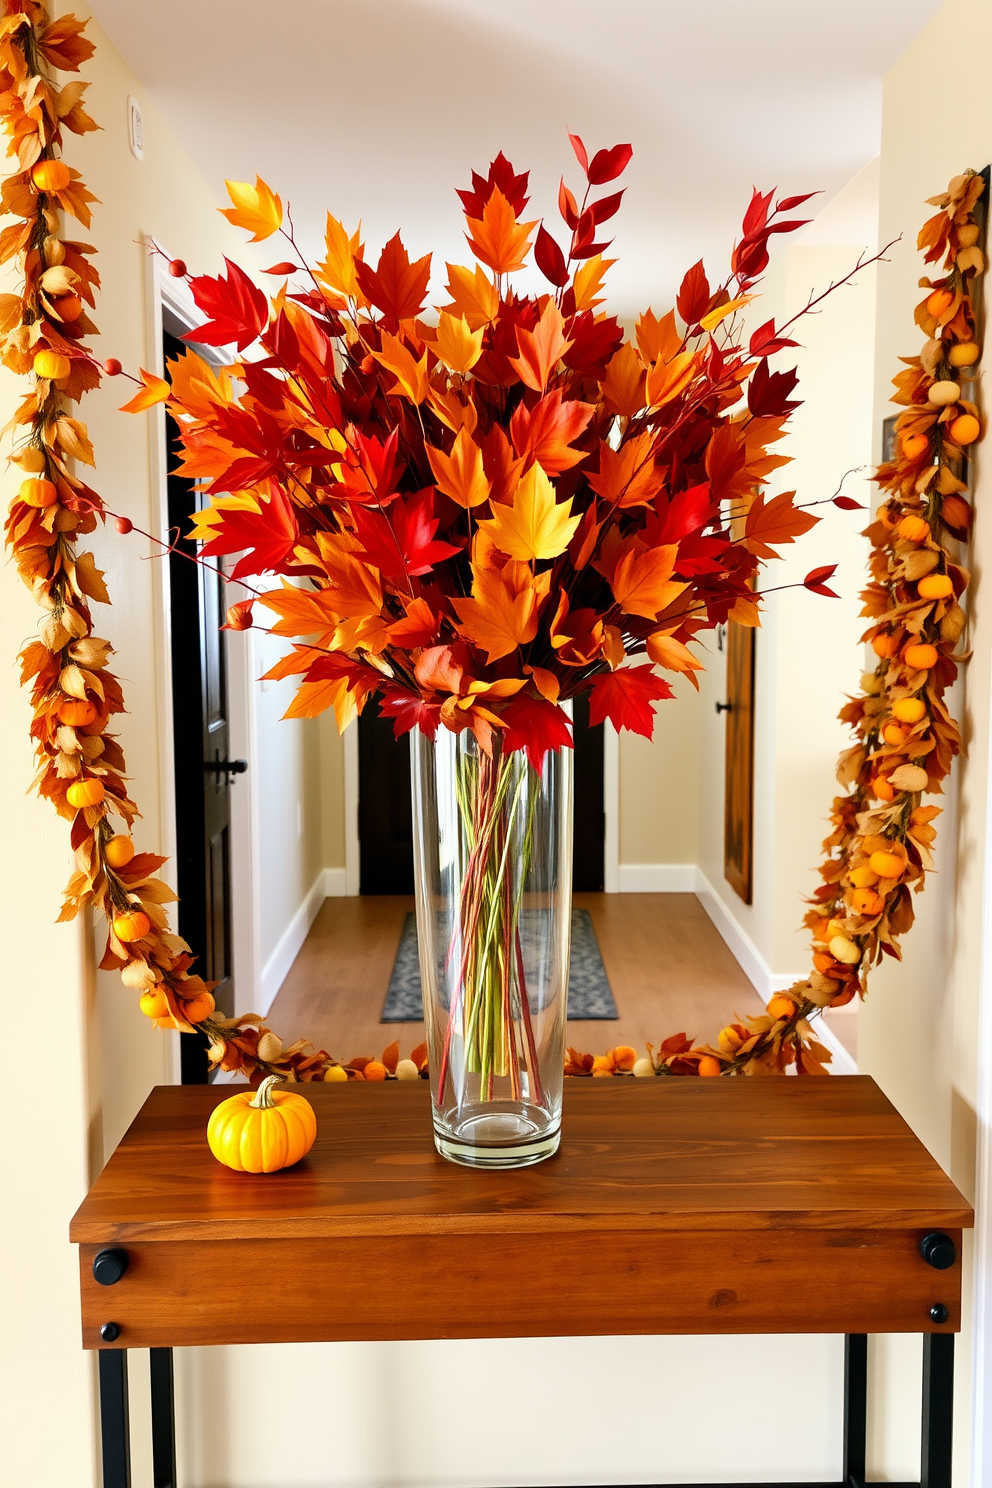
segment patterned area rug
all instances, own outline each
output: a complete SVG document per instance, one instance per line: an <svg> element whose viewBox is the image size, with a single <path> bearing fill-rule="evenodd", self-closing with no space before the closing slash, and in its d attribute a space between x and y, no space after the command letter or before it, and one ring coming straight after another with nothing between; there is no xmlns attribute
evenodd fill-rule
<svg viewBox="0 0 992 1488"><path fill-rule="evenodd" d="M572 909L571 946L567 1015L569 1019L617 1020L618 1014L603 963L590 913L587 909ZM419 1021L423 1015L415 913L407 914L380 1021L384 1023Z"/></svg>

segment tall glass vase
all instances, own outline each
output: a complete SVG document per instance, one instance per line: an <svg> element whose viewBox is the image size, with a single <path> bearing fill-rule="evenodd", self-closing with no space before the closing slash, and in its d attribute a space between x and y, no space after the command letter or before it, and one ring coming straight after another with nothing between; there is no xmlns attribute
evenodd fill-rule
<svg viewBox="0 0 992 1488"><path fill-rule="evenodd" d="M571 749L550 751L538 773L522 752L502 753L497 732L491 757L480 749L471 731L454 734L441 726L434 741L419 733L411 737L415 875L419 952L431 1080L435 1142L443 1157L476 1167L516 1167L539 1162L555 1153L560 1137L571 906L572 808Z"/></svg>

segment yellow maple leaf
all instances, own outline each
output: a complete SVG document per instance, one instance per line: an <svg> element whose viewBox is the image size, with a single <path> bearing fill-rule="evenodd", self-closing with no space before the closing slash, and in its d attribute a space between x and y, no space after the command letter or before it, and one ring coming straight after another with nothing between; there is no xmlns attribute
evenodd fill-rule
<svg viewBox="0 0 992 1488"><path fill-rule="evenodd" d="M499 294L496 286L479 264L474 269L447 263L448 277L447 291L452 297L452 303L442 308L450 314L465 318L473 331L489 324L495 319L499 305Z"/></svg>
<svg viewBox="0 0 992 1488"><path fill-rule="evenodd" d="M463 427L456 435L450 455L430 445L425 447L438 488L463 508L470 509L479 505L489 498L490 484L485 474L481 451Z"/></svg>
<svg viewBox="0 0 992 1488"><path fill-rule="evenodd" d="M253 234L250 241L259 242L269 237L281 227L283 219L283 209L281 199L257 175L254 187L245 182L224 181L233 206L220 211L234 226L240 227Z"/></svg>
<svg viewBox="0 0 992 1488"><path fill-rule="evenodd" d="M363 258L364 248L361 239L361 223L350 238L341 223L328 212L325 233L326 257L316 268L316 278L341 295L364 304L364 298L359 287L354 262Z"/></svg>
<svg viewBox="0 0 992 1488"><path fill-rule="evenodd" d="M443 310L440 314L434 349L441 360L454 371L464 374L468 373L481 356L484 331L483 327L473 330L465 316L456 317Z"/></svg>
<svg viewBox="0 0 992 1488"><path fill-rule="evenodd" d="M711 311L701 319L700 324L703 329L709 332L715 329L721 321L745 306L753 300L756 296L745 294L727 302Z"/></svg>
<svg viewBox="0 0 992 1488"><path fill-rule="evenodd" d="M383 331L381 335L382 350L372 353L378 361L397 377L397 381L390 393L404 396L417 405L425 401L430 391L427 372L427 354L426 350L419 361L415 360L407 345L397 337Z"/></svg>
<svg viewBox="0 0 992 1488"><path fill-rule="evenodd" d="M537 633L539 612L549 592L550 570L534 578L527 563L510 561L502 570L487 567L473 570L472 596L452 598L461 622L456 627L465 638L487 652L487 661L492 663L512 653L517 647L534 639Z"/></svg>
<svg viewBox="0 0 992 1488"><path fill-rule="evenodd" d="M596 254L581 264L574 274L573 291L577 312L594 309L603 302L600 292L603 288L606 272L615 264L616 260L604 259L601 254Z"/></svg>
<svg viewBox="0 0 992 1488"><path fill-rule="evenodd" d="M521 479L514 494L512 505L499 504L493 519L478 524L499 550L511 558L527 561L553 558L563 553L580 522L580 516L571 516L572 498L556 504L554 487L540 464L535 464Z"/></svg>
<svg viewBox="0 0 992 1488"><path fill-rule="evenodd" d="M465 218L471 231L468 237L470 246L479 259L498 274L508 273L523 267L530 247L530 234L537 221L518 223L512 207L499 188L494 188L484 207L481 219Z"/></svg>

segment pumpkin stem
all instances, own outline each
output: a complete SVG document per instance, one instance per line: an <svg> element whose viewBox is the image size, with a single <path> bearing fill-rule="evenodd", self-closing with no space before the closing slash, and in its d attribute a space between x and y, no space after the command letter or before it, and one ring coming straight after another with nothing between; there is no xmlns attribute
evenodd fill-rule
<svg viewBox="0 0 992 1488"><path fill-rule="evenodd" d="M276 1075L270 1075L261 1082L250 1104L251 1108L266 1109L272 1109L275 1103L272 1099L272 1088L282 1081L283 1077Z"/></svg>

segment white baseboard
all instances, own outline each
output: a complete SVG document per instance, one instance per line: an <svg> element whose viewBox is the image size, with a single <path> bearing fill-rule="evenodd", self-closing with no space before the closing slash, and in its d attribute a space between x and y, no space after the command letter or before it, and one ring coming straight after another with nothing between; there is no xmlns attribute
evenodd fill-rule
<svg viewBox="0 0 992 1488"><path fill-rule="evenodd" d="M323 869L323 896L327 898L345 897L347 893L347 871L345 867L328 868Z"/></svg>
<svg viewBox="0 0 992 1488"><path fill-rule="evenodd" d="M773 973L757 948L736 920L701 870L697 868L695 892L704 909L753 987L766 1005L776 992L788 990L805 973L779 974ZM835 1034L820 1017L814 1023L815 1036L832 1054L832 1073L837 1074L856 1074L858 1070L856 1062Z"/></svg>
<svg viewBox="0 0 992 1488"><path fill-rule="evenodd" d="M318 874L306 897L293 916L261 970L260 1011L263 1016L267 1013L299 952L327 894L325 888L326 874L341 871L324 869Z"/></svg>
<svg viewBox="0 0 992 1488"><path fill-rule="evenodd" d="M620 893L691 893L695 891L698 871L694 864L619 864L617 871L617 888Z"/></svg>

